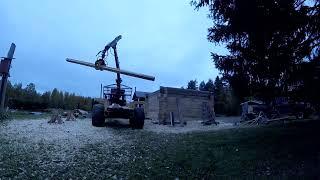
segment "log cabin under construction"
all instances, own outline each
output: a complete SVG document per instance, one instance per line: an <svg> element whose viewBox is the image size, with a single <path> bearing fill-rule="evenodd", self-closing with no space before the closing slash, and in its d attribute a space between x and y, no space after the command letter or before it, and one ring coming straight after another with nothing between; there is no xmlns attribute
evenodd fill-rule
<svg viewBox="0 0 320 180"><path fill-rule="evenodd" d="M152 93L148 93L146 96L144 106L146 117L161 124L167 124L171 122L173 117L175 122L179 122L184 123L191 120L202 120L204 121L213 120L215 116L214 109L214 95L212 92L193 90L179 88L165 87L160 86L160 89Z"/></svg>

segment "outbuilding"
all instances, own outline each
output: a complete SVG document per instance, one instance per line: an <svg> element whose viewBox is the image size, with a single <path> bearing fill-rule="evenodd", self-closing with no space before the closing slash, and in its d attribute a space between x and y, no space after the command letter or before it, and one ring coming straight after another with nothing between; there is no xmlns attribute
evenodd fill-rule
<svg viewBox="0 0 320 180"><path fill-rule="evenodd" d="M215 116L214 109L214 94L211 92L187 89L167 87L163 87L161 86L159 90L154 92L147 95L146 102L145 111L147 111L147 117L155 121L159 122L159 124L166 124L170 123L174 119L175 122L180 122L184 123L187 121L193 120L214 121Z"/></svg>

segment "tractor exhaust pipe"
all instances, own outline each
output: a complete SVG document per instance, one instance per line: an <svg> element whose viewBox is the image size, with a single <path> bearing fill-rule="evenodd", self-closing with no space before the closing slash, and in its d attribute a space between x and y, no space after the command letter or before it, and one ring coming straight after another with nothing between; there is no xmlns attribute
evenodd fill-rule
<svg viewBox="0 0 320 180"><path fill-rule="evenodd" d="M103 71L103 70L121 74L134 77L143 79L153 81L155 80L155 77L147 75L136 73L124 70L121 70L117 68L114 68L105 66L101 66L97 67L95 64L83 61L67 58L66 61L68 62L77 64L85 66L90 67Z"/></svg>

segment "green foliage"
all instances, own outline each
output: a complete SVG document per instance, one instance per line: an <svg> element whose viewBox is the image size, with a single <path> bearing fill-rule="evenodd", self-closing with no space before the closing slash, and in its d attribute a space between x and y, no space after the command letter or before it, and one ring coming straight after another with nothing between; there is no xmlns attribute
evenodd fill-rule
<svg viewBox="0 0 320 180"><path fill-rule="evenodd" d="M213 79L209 79L207 82L203 81L201 81L201 83L199 85L199 90L202 91L208 91L213 92L214 90L214 84L212 80Z"/></svg>
<svg viewBox="0 0 320 180"><path fill-rule="evenodd" d="M205 85L205 90L208 91L213 92L214 90L214 86L215 88L214 83L212 80L213 79L208 79L207 83Z"/></svg>
<svg viewBox="0 0 320 180"><path fill-rule="evenodd" d="M60 91L55 87L52 91L47 91L41 94L36 91L36 86L32 83L28 84L24 89L21 83L12 85L9 81L8 83L6 95L7 99L6 100L6 104L9 108L13 109L36 110L51 108L70 109L81 108L79 109L90 110L91 108L91 102L92 102L91 98L87 97L78 96L73 93L64 92Z"/></svg>
<svg viewBox="0 0 320 180"><path fill-rule="evenodd" d="M197 80L191 80L188 82L187 89L195 90L198 90L198 84Z"/></svg>
<svg viewBox="0 0 320 180"><path fill-rule="evenodd" d="M294 78L301 68L301 63L315 61L319 62L320 42L320 38L319 34L320 30L319 16L320 12L319 0L246 0L228 0L224 1L218 0L195 0L191 3L197 8L208 6L210 12L209 16L215 24L209 28L208 41L218 44L224 44L231 54L223 55L212 53L212 57L216 66L222 73L224 78L230 83L238 97L243 98L249 96L254 96L263 98L268 100L276 96L289 96L289 88L304 78Z"/></svg>
<svg viewBox="0 0 320 180"><path fill-rule="evenodd" d="M221 78L217 76L214 83L210 78L205 84L205 81L201 81L200 85L198 90L203 91L209 91L214 93L215 105L215 113L217 114L230 115L238 115L240 112L240 103L239 99L234 92L233 88ZM188 89L192 89L197 90L197 88L194 88L196 83L196 80L190 80L188 84Z"/></svg>
<svg viewBox="0 0 320 180"><path fill-rule="evenodd" d="M199 90L202 91L206 91L206 83L204 81L200 81L202 82L199 84Z"/></svg>
<svg viewBox="0 0 320 180"><path fill-rule="evenodd" d="M216 114L233 115L238 115L240 110L240 104L239 99L235 94L233 88L222 80L222 79L217 76L214 83L215 106L215 112Z"/></svg>
<svg viewBox="0 0 320 180"><path fill-rule="evenodd" d="M51 102L50 106L53 107L59 107L59 93L57 89L58 88L54 88L51 94L51 99L50 97Z"/></svg>
<svg viewBox="0 0 320 180"><path fill-rule="evenodd" d="M45 107L49 107L50 103L51 92L49 91L44 92L41 96L41 100L43 104Z"/></svg>

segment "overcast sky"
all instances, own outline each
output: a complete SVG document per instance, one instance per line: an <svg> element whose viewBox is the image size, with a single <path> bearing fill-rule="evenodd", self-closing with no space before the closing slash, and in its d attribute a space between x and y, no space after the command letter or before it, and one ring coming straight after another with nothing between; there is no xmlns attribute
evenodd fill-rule
<svg viewBox="0 0 320 180"><path fill-rule="evenodd" d="M37 90L42 91L51 90L55 87L64 91L74 92L80 95L95 97L99 95L100 83L107 84L113 84L116 77L114 73L97 71L90 68L68 63L64 60L68 57L93 62L95 61L97 52L103 49L105 45L117 36L123 35L118 45L118 51L121 69L156 76L155 82L138 79L122 75L123 84L133 87L137 87L137 90L151 92L159 89L159 86L179 87L186 86L188 80L194 79L201 80L214 79L218 74L210 57L210 52L226 52L223 48L215 46L207 41L207 28L213 24L207 17L207 9L197 11L189 4L190 0L134 0L96 0L92 1L84 0L54 0L50 1L36 0L23 1L19 0L0 0L0 57L5 56L12 41L16 44L15 60L13 60L10 79L13 83L22 82L24 86L31 82L35 82ZM114 56L108 55L108 65L114 66Z"/></svg>

